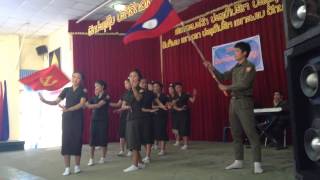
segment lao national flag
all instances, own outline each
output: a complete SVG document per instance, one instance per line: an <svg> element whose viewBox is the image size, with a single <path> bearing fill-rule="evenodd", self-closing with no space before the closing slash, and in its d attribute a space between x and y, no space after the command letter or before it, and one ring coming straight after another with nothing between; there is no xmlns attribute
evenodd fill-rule
<svg viewBox="0 0 320 180"><path fill-rule="evenodd" d="M169 1L167 0L153 0L148 8L144 13L136 22L127 33L123 40L124 44L127 44L131 42L136 40L150 38L157 37L167 32L176 25L181 22L181 20L176 12L172 7Z"/></svg>
<svg viewBox="0 0 320 180"><path fill-rule="evenodd" d="M45 90L52 91L57 90L61 88L66 84L70 81L69 80L65 74L55 65L53 65L48 68L38 71L22 79L20 79L20 82L28 86L34 90Z"/></svg>

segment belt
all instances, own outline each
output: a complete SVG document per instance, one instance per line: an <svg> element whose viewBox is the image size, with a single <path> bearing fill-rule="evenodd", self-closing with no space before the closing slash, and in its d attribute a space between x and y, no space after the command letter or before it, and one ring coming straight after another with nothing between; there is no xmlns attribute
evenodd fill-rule
<svg viewBox="0 0 320 180"><path fill-rule="evenodd" d="M231 99L235 100L235 99L248 98L252 98L252 96L232 96Z"/></svg>

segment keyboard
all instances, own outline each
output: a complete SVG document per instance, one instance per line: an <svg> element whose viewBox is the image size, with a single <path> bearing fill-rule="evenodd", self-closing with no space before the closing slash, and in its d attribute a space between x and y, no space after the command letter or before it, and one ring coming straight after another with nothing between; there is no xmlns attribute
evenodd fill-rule
<svg viewBox="0 0 320 180"><path fill-rule="evenodd" d="M258 114L259 113L272 113L281 112L282 110L282 108L280 107L276 107L274 108L264 108L254 109L254 113Z"/></svg>

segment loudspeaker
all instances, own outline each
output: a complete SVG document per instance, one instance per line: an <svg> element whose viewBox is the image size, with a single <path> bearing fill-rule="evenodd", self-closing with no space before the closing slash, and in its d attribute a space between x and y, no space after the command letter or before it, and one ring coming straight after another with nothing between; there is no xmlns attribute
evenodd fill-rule
<svg viewBox="0 0 320 180"><path fill-rule="evenodd" d="M296 178L298 180L319 180L320 170L320 80L320 31L317 35L290 48L285 51L286 65L286 69L288 80L289 99L290 107L290 116L292 128L292 134L294 149L295 170Z"/></svg>
<svg viewBox="0 0 320 180"><path fill-rule="evenodd" d="M285 28L287 44L287 48L290 48L299 44L318 35L320 31L320 0L283 0L284 10Z"/></svg>
<svg viewBox="0 0 320 180"><path fill-rule="evenodd" d="M48 54L48 50L46 45L43 45L36 47L36 51L39 56L42 55L46 54L47 52Z"/></svg>

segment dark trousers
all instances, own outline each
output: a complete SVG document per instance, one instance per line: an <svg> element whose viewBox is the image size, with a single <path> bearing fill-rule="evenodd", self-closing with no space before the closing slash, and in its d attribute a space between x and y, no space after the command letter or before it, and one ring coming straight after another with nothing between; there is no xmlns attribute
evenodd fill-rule
<svg viewBox="0 0 320 180"><path fill-rule="evenodd" d="M231 132L232 132L235 157L236 160L243 160L244 158L243 136L243 132L245 132L246 136L247 136L252 147L252 151L253 161L256 162L261 162L261 148L258 134L257 134L254 117L253 108L253 100L250 98L240 98L238 99L232 99L230 103L229 112L229 119L231 127Z"/></svg>

